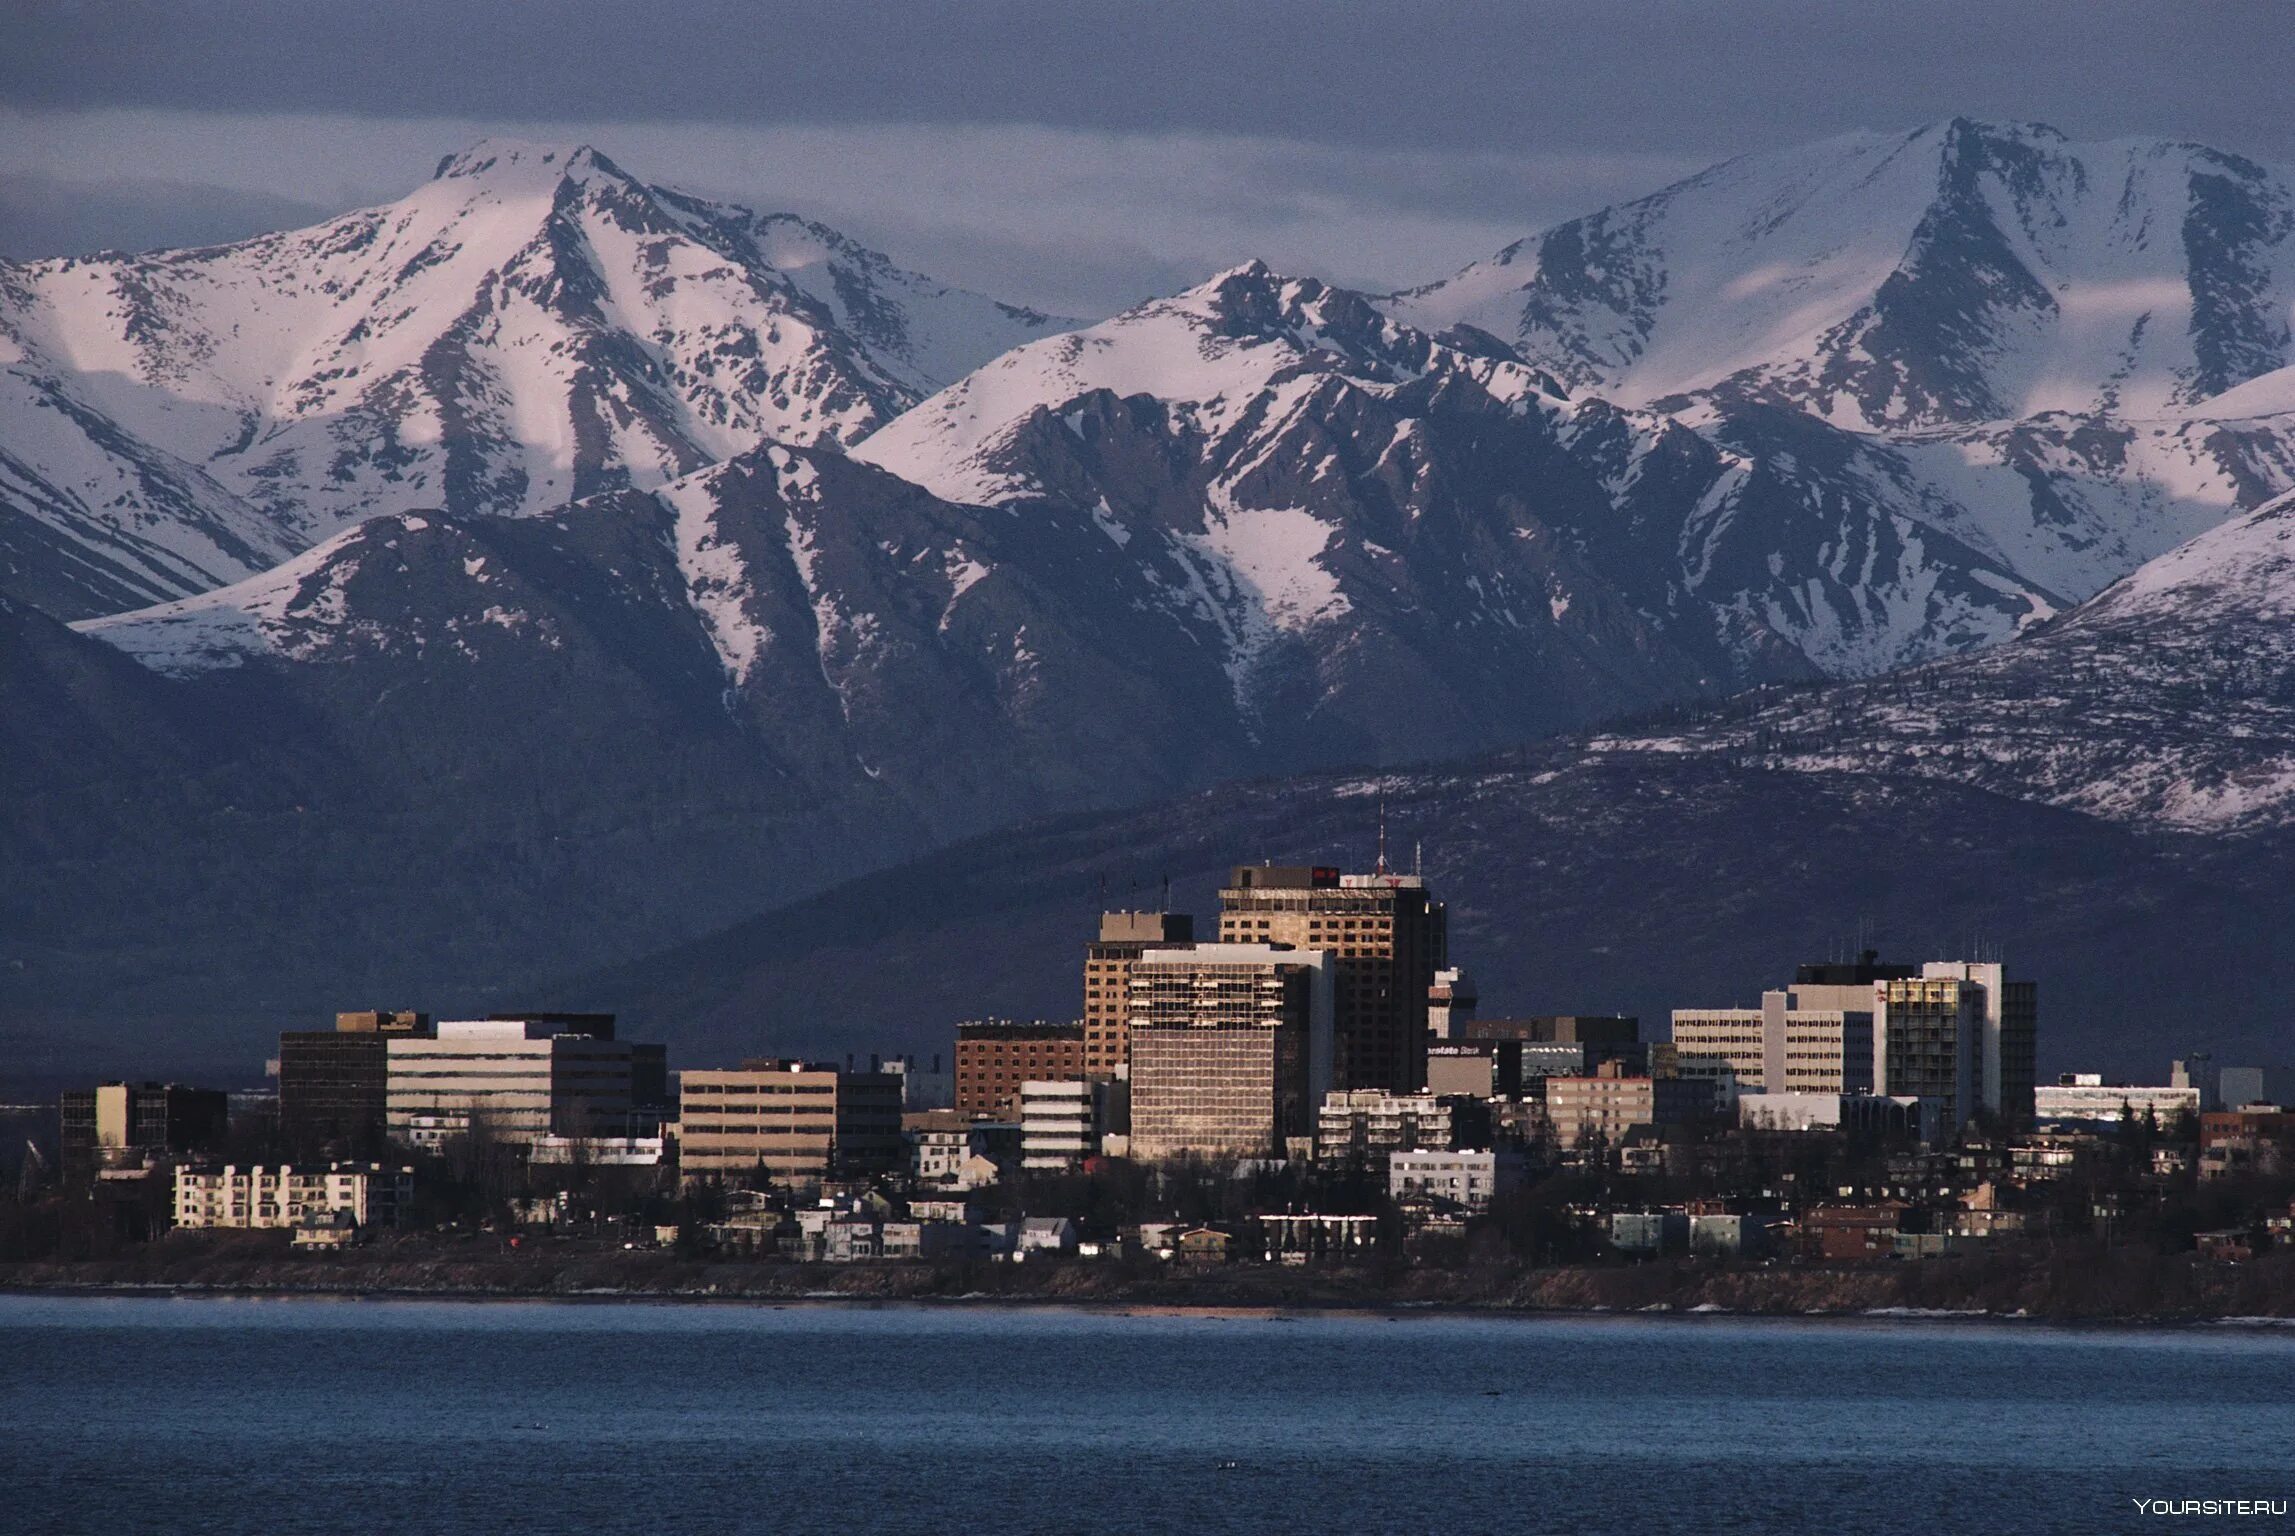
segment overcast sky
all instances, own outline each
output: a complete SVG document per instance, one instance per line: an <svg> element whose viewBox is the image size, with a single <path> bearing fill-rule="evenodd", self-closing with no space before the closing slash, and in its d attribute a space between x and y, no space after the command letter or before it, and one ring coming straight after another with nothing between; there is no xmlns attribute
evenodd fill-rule
<svg viewBox="0 0 2295 1536"><path fill-rule="evenodd" d="M562 0L11 0L0 8L0 257L231 239L403 194L446 154L487 133L590 142L639 176L829 221L933 275L1065 313L1101 313L1253 256L1357 286L1389 287L1436 277L1552 221L1646 191L1725 156L1867 128L1894 130L1953 115L2048 122L2077 137L2167 136L2295 165L2295 5L2286 0L1857 5L1850 0L1348 3L1344 0L970 0L966 3Z"/></svg>

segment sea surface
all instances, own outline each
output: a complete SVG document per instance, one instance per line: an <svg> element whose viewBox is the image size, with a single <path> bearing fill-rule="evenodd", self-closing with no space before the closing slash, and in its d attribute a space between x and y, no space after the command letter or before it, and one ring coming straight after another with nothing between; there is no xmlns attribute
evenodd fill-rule
<svg viewBox="0 0 2295 1536"><path fill-rule="evenodd" d="M631 1532L1516 1532L2082 1532L2222 1525L2295 1531L2295 1517L2155 1517L2135 1499L2295 1500L2295 1336L2264 1329L2076 1330L1996 1323L1153 1312L1061 1308L0 1297L0 1532Z"/></svg>

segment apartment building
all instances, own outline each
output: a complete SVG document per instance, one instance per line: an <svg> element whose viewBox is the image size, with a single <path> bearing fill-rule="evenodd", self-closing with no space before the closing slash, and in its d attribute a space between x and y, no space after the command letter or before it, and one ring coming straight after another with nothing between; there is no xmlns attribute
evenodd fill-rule
<svg viewBox="0 0 2295 1536"><path fill-rule="evenodd" d="M1430 1200L1468 1211L1486 1211L1493 1199L1512 1190L1520 1181L1522 1170L1520 1154L1510 1150L1395 1151L1388 1155L1388 1186L1390 1198Z"/></svg>
<svg viewBox="0 0 2295 1536"><path fill-rule="evenodd" d="M394 1226L414 1197L414 1171L411 1167L337 1162L324 1165L184 1166L175 1170L174 1225L183 1228L283 1229L296 1227L311 1215L345 1215L360 1228Z"/></svg>
<svg viewBox="0 0 2295 1536"><path fill-rule="evenodd" d="M1335 1090L1325 1096L1317 1113L1316 1152L1319 1159L1382 1158L1393 1151L1446 1150L1458 1145L1458 1098L1434 1094L1395 1094L1382 1090Z"/></svg>
<svg viewBox="0 0 2295 1536"><path fill-rule="evenodd" d="M761 1166L776 1181L805 1184L833 1175L894 1171L903 1165L907 1153L902 1134L902 1079L895 1073L855 1071L785 1059L757 1058L735 1069L689 1070L682 1074L679 1106L680 1166L686 1178L727 1178L749 1174Z"/></svg>

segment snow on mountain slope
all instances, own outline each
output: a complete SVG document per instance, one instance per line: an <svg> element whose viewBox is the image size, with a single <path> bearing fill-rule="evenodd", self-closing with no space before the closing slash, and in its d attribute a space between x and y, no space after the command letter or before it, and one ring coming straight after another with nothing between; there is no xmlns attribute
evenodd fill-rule
<svg viewBox="0 0 2295 1536"><path fill-rule="evenodd" d="M37 263L0 270L0 357L14 398L0 397L0 444L18 464L9 479L47 489L11 497L5 509L77 544L143 597L183 594L256 569L366 516L420 507L529 515L618 486L651 487L769 440L828 444L856 439L966 369L1063 322L931 283L823 228L642 185L594 151L488 141L443 162L433 180L404 199L311 228L208 249ZM195 530L178 534L182 501L132 489L155 466L182 466L202 475ZM105 547L140 539L179 558L123 560ZM87 590L81 607L100 610L107 594Z"/></svg>
<svg viewBox="0 0 2295 1536"><path fill-rule="evenodd" d="M1851 428L1944 426L2061 411L2147 417L2184 409L2291 362L2289 314L2295 311L2295 190L2282 175L2202 146L2146 140L2080 145L2041 125L1998 126L1956 120L1896 136L1867 133L1733 160L1648 197L1557 226L1439 283L1389 299L1392 313L1423 328L1469 323L1501 336L1565 381L1635 405L1708 392L1791 403Z"/></svg>
<svg viewBox="0 0 2295 1536"><path fill-rule="evenodd" d="M1382 318L1360 296L1308 279L1283 277L1252 261L1172 298L1151 301L1092 327L1016 349L960 381L864 441L854 453L953 500L994 503L1045 489L997 460L1035 415L1087 395L1150 396L1171 407L1178 425L1209 441L1293 408L1327 377L1342 377L1358 388L1388 391L1437 367L1457 368L1509 404L1556 392L1552 383L1476 337L1453 346Z"/></svg>
<svg viewBox="0 0 2295 1536"><path fill-rule="evenodd" d="M2251 833L2295 824L2295 493L2230 520L2136 570L2095 598L2012 643L1875 680L1734 707L1723 719L1664 736L1604 738L1598 751L1712 754L1764 767L1814 773L1877 773L1946 779L2131 825L2213 833Z"/></svg>

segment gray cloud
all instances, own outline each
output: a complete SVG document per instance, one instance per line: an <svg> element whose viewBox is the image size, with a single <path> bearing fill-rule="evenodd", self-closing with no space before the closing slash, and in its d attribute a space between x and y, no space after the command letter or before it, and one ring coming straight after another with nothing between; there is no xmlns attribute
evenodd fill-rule
<svg viewBox="0 0 2295 1536"><path fill-rule="evenodd" d="M129 250L224 243L273 230L313 222L336 210L324 205L226 187L154 178L72 179L21 173L0 176L0 260L24 260L57 255L80 255L108 249Z"/></svg>
<svg viewBox="0 0 2295 1536"><path fill-rule="evenodd" d="M1124 8L1059 0L688 0L638 7L621 0L421 0L312 6L305 0L20 0L0 13L0 170L24 191L0 198L0 248L16 253L201 239L401 195L443 154L489 132L593 143L644 177L824 219L934 275L1057 311L1099 313L1250 256L1366 288L1427 280L1557 219L1640 193L1725 156L1865 128L1899 129L1953 115L2050 122L2079 138L2154 135L2197 139L2268 160L2295 161L2295 83L2284 66L2285 0L1946 0L1872 7L1827 0L1347 0L1178 0Z"/></svg>
<svg viewBox="0 0 2295 1536"><path fill-rule="evenodd" d="M428 175L440 156L488 134L594 143L633 174L764 209L797 211L832 224L937 277L1058 312L1098 315L1252 257L1361 288L1393 287L1443 274L1547 222L1661 185L1700 162L1665 155L1397 150L1226 135L1122 133L1016 125L750 125L703 123L363 119L339 115L283 117L167 111L20 111L0 114L0 174L55 187L100 186L118 164L186 180L217 177L214 221L226 221L267 200L297 216L397 198ZM10 236L17 254L68 254L85 243L41 246L38 227ZM150 244L181 238L182 216L154 208ZM112 220L100 243L134 246Z"/></svg>
<svg viewBox="0 0 2295 1536"><path fill-rule="evenodd" d="M1824 0L1347 0L1172 0L1122 7L1057 0L685 0L646 6L619 0L394 0L390 5L271 0L187 5L178 0L19 0L0 14L0 99L22 104L473 118L816 123L1026 123L1132 132L1206 132L1397 148L1725 150L1954 114L2047 119L2080 136L2126 130L2186 134L2277 157L2291 144L2284 0L1941 0L1880 6Z"/></svg>

